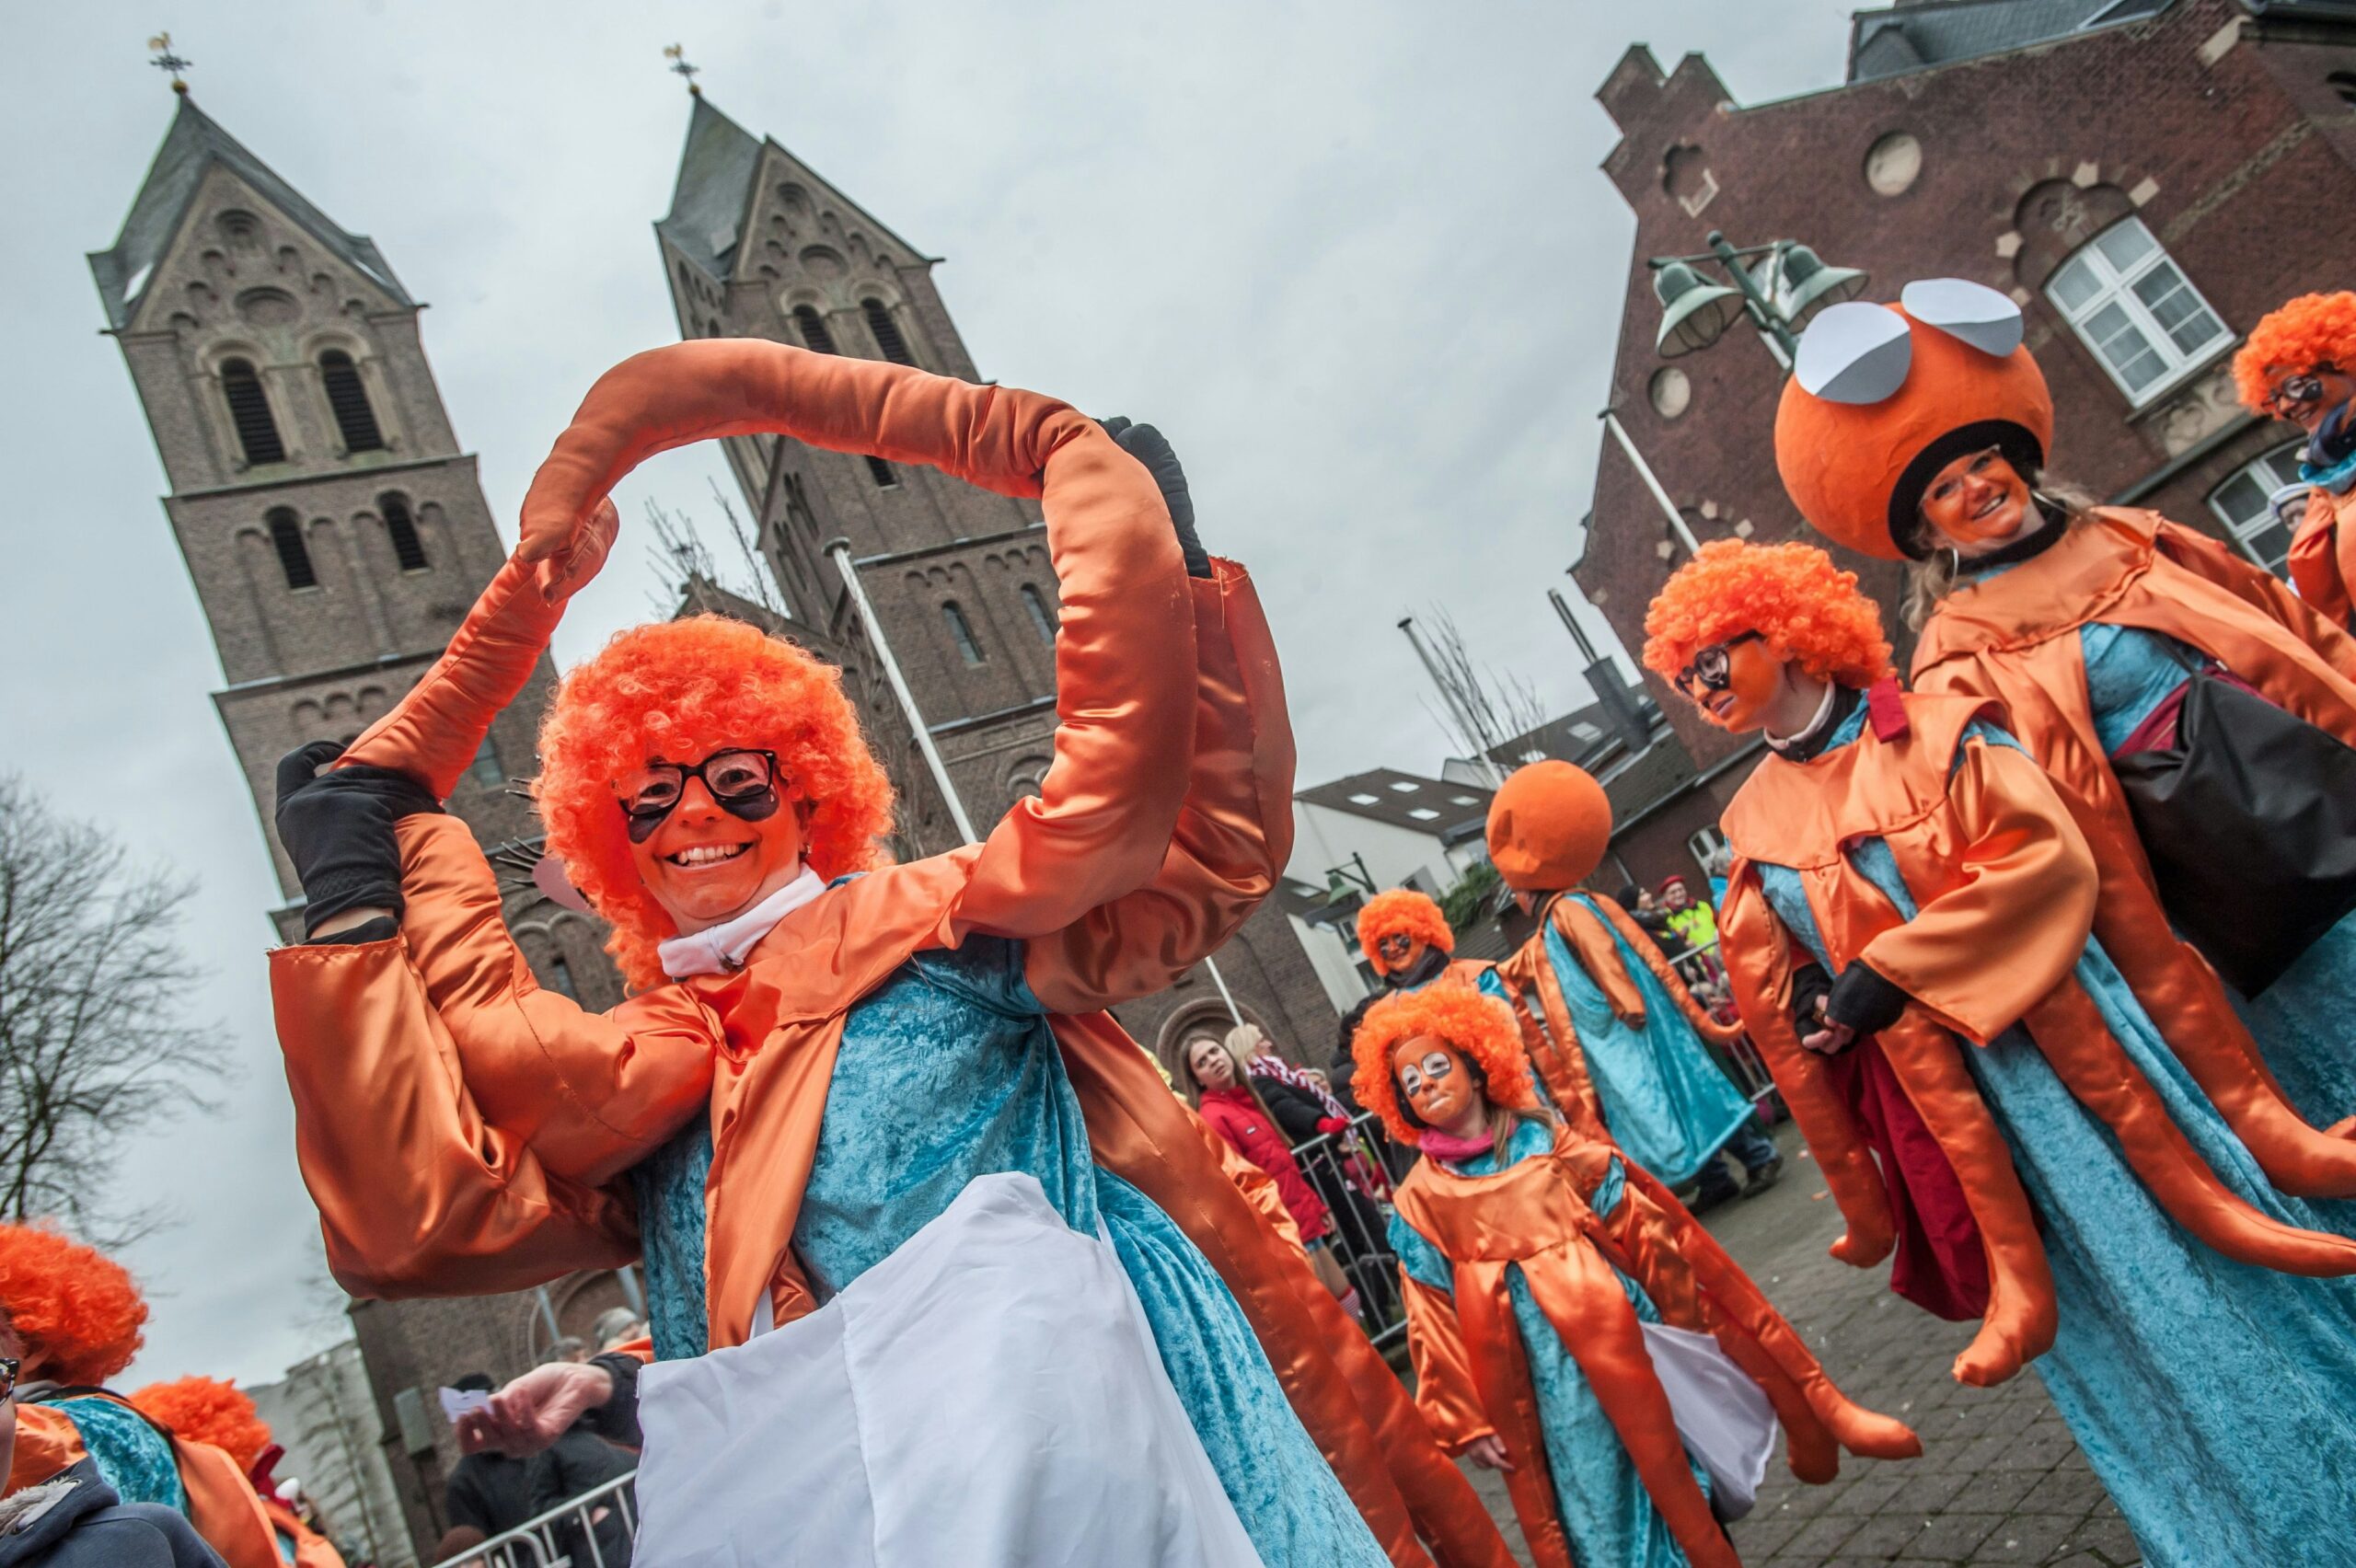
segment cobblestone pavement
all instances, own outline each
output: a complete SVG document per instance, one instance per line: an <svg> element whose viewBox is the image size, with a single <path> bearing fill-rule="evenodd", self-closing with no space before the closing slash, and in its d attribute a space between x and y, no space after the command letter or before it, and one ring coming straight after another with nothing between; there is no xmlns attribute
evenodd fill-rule
<svg viewBox="0 0 2356 1568"><path fill-rule="evenodd" d="M1888 1294L1886 1267L1862 1272L1833 1261L1826 1251L1842 1225L1816 1170L1787 1126L1779 1138L1788 1158L1783 1181L1773 1190L1710 1214L1706 1224L1801 1332L1837 1382L1857 1401L1909 1422L1924 1440L1923 1457L1895 1464L1845 1458L1840 1477L1828 1487L1806 1487L1792 1478L1778 1451L1753 1512L1729 1532L1747 1568L1847 1568L1863 1563L2050 1565L2054 1568L2128 1568L2142 1562L2133 1536L2092 1474L2033 1371L1994 1389L1966 1389L1949 1376L1950 1361L1970 1339L1973 1325L1944 1323ZM1523 1546L1502 1486L1491 1472L1473 1470L1473 1479L1518 1553Z"/></svg>

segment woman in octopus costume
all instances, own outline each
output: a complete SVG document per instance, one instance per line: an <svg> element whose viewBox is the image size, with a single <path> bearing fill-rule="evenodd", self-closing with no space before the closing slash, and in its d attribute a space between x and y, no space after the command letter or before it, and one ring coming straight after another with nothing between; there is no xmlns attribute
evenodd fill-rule
<svg viewBox="0 0 2356 1568"><path fill-rule="evenodd" d="M1848 1401L1752 1282L1665 1188L1611 1144L1564 1123L1536 1099L1514 1020L1505 1004L1468 987L1440 984L1377 1002L1356 1033L1357 1079L1393 1136L1424 1154L1399 1189L1391 1233L1408 1297L1409 1344L1425 1415L1452 1449L1502 1470L1534 1562L1547 1568L1716 1568L1738 1561L1720 1525L1749 1511L1782 1423L1795 1474L1819 1484L1835 1476L1841 1449L1891 1459L1921 1453L1910 1429Z"/></svg>
<svg viewBox="0 0 2356 1568"><path fill-rule="evenodd" d="M1361 951L1388 992L1411 991L1442 979L1472 984L1488 965L1484 961L1454 959L1455 935L1438 903L1415 888L1402 887L1383 890L1369 899L1354 921Z"/></svg>
<svg viewBox="0 0 2356 1568"><path fill-rule="evenodd" d="M643 1258L658 1360L645 1374L644 1561L765 1542L755 1561L1062 1561L1294 1564L1423 1562L1504 1564L1504 1544L1374 1355L1219 1172L1215 1147L1103 1008L1161 988L1232 932L1265 894L1288 850L1291 750L1273 650L1246 576L1178 530L1152 476L1094 421L1039 395L756 341L714 340L642 353L600 379L532 483L518 545L433 671L346 753L306 749L282 767L281 834L305 879L310 940L271 954L277 1021L296 1106L298 1149L339 1280L358 1296L495 1292ZM628 630L564 681L544 723L537 795L552 853L614 931L611 948L636 994L604 1014L538 988L501 920L494 877L464 825L435 808L543 653L562 604L611 544L611 487L649 455L706 438L772 432L1040 499L1062 595L1056 754L1040 798L1018 802L984 842L903 866L877 864L891 798L834 671L750 628L705 617Z"/></svg>
<svg viewBox="0 0 2356 1568"><path fill-rule="evenodd" d="M1737 1002L1848 1223L1833 1255L1865 1267L1899 1250L1892 1287L1945 1317L1981 1320L1953 1370L1961 1382L1992 1385L2035 1359L2055 1403L2156 1568L2301 1562L2356 1511L2356 1243L2315 1231L2307 1205L2281 1195L2170 1045L2177 1019L2148 1010L2112 960L2116 903L2150 898L2132 878L2105 889L2082 824L2090 812L2018 747L1982 698L1900 692L1876 608L1819 549L1715 541L1678 571L1647 611L1646 661L1725 729L1764 734L1771 748L1722 819L1734 856L1720 936Z"/></svg>
<svg viewBox="0 0 2356 1568"><path fill-rule="evenodd" d="M1921 629L1911 665L1914 688L2001 701L2008 732L2094 813L2083 825L2101 874L2108 953L2148 1009L2166 1019L2169 1042L2284 1192L2312 1198L2356 1196L2350 1146L2314 1130L2356 1128L2356 1054L2347 1032L2356 1008L2356 919L2332 899L2313 906L2271 884L2264 850L2277 836L2268 823L2227 808L2203 813L2212 837L2180 829L2146 847L2121 777L2177 752L2195 673L2222 676L2294 717L2310 748L2235 760L2319 838L2298 840L2293 882L2336 863L2356 869L2356 805L2335 801L2356 767L2340 744L2356 744L2356 640L2217 539L2144 511L2100 506L2050 479L2055 410L2012 301L1978 284L1946 279L1909 284L1897 306L1843 304L1811 324L1776 416L1776 461L1796 507L1821 534L1865 555L1911 559L1910 616ZM2187 855L2217 877L2186 885L2154 875L2154 859ZM2148 918L2150 891L2216 967L2192 963L2165 918ZM2356 1235L2356 1205L2318 1211L2330 1227ZM2315 770L2313 746L2345 763L2336 783Z"/></svg>

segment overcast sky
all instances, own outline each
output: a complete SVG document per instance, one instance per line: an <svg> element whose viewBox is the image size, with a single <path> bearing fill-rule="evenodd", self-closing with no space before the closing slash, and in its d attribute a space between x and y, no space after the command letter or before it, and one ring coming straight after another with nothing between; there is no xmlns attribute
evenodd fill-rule
<svg viewBox="0 0 2356 1568"><path fill-rule="evenodd" d="M260 1382L341 1335L301 1299L318 1253L269 1018L263 958L274 891L253 810L209 700L221 671L157 501L164 478L82 256L111 244L174 107L142 43L168 25L204 109L342 226L374 236L416 298L438 383L505 534L533 467L599 371L676 333L649 225L665 211L688 106L660 50L684 41L712 101L755 134L772 134L918 247L948 259L935 277L983 375L1161 424L1187 464L1207 544L1253 567L1284 653L1305 784L1375 765L1434 771L1449 750L1397 618L1444 605L1484 661L1529 679L1557 709L1576 698L1575 652L1542 595L1571 559L1589 494L1632 220L1598 167L1617 135L1590 96L1629 42L1647 40L1665 65L1702 50L1744 103L1836 83L1850 0L1552 0L1533 5L1002 3L485 4L481 2L11 6L0 87L13 154L0 167L0 449L9 490L0 587L0 764L147 856L201 879L187 939L212 978L189 1007L227 1030L239 1069L219 1112L140 1144L123 1168L120 1197L168 1201L180 1222L132 1251L155 1314L129 1383L195 1371ZM641 498L711 519L715 447L650 463L620 490L625 542L558 638L565 663L651 612Z"/></svg>

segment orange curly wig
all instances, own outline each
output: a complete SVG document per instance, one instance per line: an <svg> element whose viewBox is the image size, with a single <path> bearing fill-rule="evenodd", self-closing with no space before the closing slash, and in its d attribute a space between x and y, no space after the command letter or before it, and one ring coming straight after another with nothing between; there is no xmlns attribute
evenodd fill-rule
<svg viewBox="0 0 2356 1568"><path fill-rule="evenodd" d="M1773 655L1797 663L1809 674L1857 688L1892 675L1891 652L1877 606L1858 589L1855 573L1841 570L1822 549L1795 542L1764 546L1724 538L1709 542L1670 577L1646 610L1644 663L1670 683L1698 650L1747 631L1761 632Z"/></svg>
<svg viewBox="0 0 2356 1568"><path fill-rule="evenodd" d="M2234 375L2240 398L2252 412L2268 413L2263 405L2282 373L2305 373L2326 366L2356 373L2356 293L2312 294L2293 298L2262 318L2234 358Z"/></svg>
<svg viewBox="0 0 2356 1568"><path fill-rule="evenodd" d="M141 1347L148 1309L128 1272L110 1258L44 1226L0 1225L0 1305L40 1377L72 1385L99 1385L126 1366Z"/></svg>
<svg viewBox="0 0 2356 1568"><path fill-rule="evenodd" d="M1415 991L1392 994L1370 1006L1354 1034L1352 1051L1357 1069L1351 1085L1361 1104L1377 1113L1392 1138L1412 1147L1420 1143L1421 1131L1406 1115L1398 1096L1392 1058L1399 1043L1421 1035L1441 1039L1479 1066L1487 1078L1485 1095L1493 1104L1529 1110L1537 1106L1524 1048L1514 1019L1507 1005L1469 985L1445 980Z"/></svg>
<svg viewBox="0 0 2356 1568"><path fill-rule="evenodd" d="M1369 900L1355 921L1362 952L1379 974L1388 974L1377 951L1384 937L1402 932L1444 953L1452 954L1455 943L1452 931L1438 904L1420 891L1402 887L1380 892Z"/></svg>
<svg viewBox="0 0 2356 1568"><path fill-rule="evenodd" d="M634 866L614 781L655 755L690 762L731 744L775 752L785 783L808 812L804 858L824 879L872 869L887 858L879 840L893 828L893 790L865 738L837 669L748 624L704 615L627 629L562 679L538 737L542 769L534 790L549 851L560 857L574 884L614 928L607 945L628 983L641 988L663 981L656 944L676 932L670 918L642 885Z"/></svg>
<svg viewBox="0 0 2356 1568"><path fill-rule="evenodd" d="M134 1407L180 1438L211 1445L229 1454L242 1469L248 1469L272 1438L271 1428L261 1420L252 1399L229 1382L199 1376L147 1385L130 1396Z"/></svg>

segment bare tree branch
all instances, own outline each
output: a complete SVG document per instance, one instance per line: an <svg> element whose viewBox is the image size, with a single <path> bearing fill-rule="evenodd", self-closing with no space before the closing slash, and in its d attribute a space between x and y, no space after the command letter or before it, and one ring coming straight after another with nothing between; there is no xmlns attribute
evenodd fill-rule
<svg viewBox="0 0 2356 1568"><path fill-rule="evenodd" d="M1432 716L1465 750L1468 758L1488 769L1498 783L1519 760L1496 755L1508 742L1546 722L1545 707L1532 685L1519 675L1501 675L1474 663L1460 629L1445 608L1434 606L1423 623L1433 674L1444 696L1443 707Z"/></svg>
<svg viewBox="0 0 2356 1568"><path fill-rule="evenodd" d="M189 1111L214 1108L209 1091L227 1072L225 1044L217 1028L188 1023L182 1010L202 975L179 946L178 928L194 884L162 870L133 866L121 847L96 827L60 817L14 775L0 775L0 1220L56 1217L98 1244L118 1247L156 1229L167 1217L159 1205L122 1208L109 1198L120 1148L131 1137Z"/></svg>

